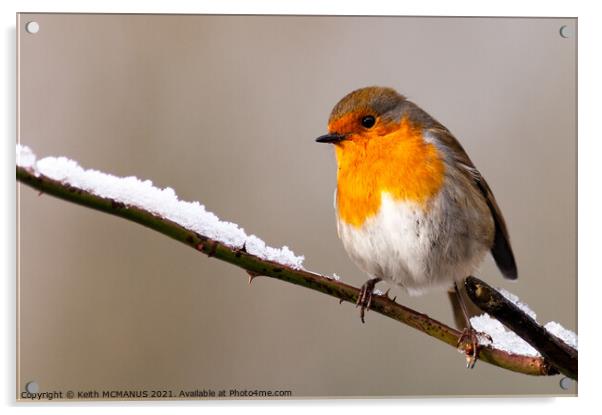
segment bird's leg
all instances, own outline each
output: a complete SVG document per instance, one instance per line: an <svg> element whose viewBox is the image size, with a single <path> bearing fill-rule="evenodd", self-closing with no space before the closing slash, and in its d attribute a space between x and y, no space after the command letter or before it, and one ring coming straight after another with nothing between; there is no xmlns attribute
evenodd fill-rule
<svg viewBox="0 0 602 415"><path fill-rule="evenodd" d="M478 358L479 342L479 335L486 336L491 342L491 337L485 333L477 332L472 326L464 299L460 292L457 282L454 282L454 287L462 312L464 316L466 325L461 334L458 340L457 347L465 351L467 362L467 368L473 369ZM469 340L465 344L465 339Z"/></svg>
<svg viewBox="0 0 602 415"><path fill-rule="evenodd" d="M359 306L361 307L360 316L362 323L365 323L364 316L365 310L369 309L371 304L373 293L374 288L377 283L381 281L381 278L372 278L365 282L362 286L356 303L356 307Z"/></svg>

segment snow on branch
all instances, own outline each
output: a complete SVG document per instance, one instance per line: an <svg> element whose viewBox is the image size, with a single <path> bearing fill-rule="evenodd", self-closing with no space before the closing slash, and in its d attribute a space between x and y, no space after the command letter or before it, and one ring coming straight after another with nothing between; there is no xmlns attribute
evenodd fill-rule
<svg viewBox="0 0 602 415"><path fill-rule="evenodd" d="M17 144L17 165L31 169L34 174L44 176L92 193L98 196L111 199L115 202L137 207L174 222L189 230L199 233L233 248L245 248L248 252L261 258L279 263L300 270L305 257L296 255L286 246L279 249L268 246L261 239L254 235L247 235L244 230L234 223L222 221L198 202L180 201L172 188L159 189L149 180L142 181L135 177L122 178L95 170L85 170L74 161L63 157L47 157L37 161L33 152L27 147Z"/></svg>
<svg viewBox="0 0 602 415"><path fill-rule="evenodd" d="M466 292L473 302L486 313L483 315L471 318L471 322L476 330L488 333L491 337L495 347L524 355L537 357L542 356L562 373L574 379L577 379L578 365L577 338L576 334L566 329L556 322L550 322L542 327L536 320L536 314L515 295L505 290L496 290L484 282L473 277L468 277L465 282ZM508 327L511 331L507 330L504 326Z"/></svg>
<svg viewBox="0 0 602 415"><path fill-rule="evenodd" d="M222 221L198 202L180 201L172 188L158 189L149 180L143 181L134 177L122 178L94 170L85 170L75 162L64 157L49 157L38 160L32 151L27 147L16 144L16 169L17 179L43 193L136 222L179 241L207 255L245 269L252 278L260 275L302 286L354 304L359 296L359 289L341 282L339 275L325 276L303 269L304 256L296 256L288 247L276 248L269 247L256 235L247 235L243 229L236 224ZM492 331L493 344L484 344L479 350L479 359L509 370L532 375L553 375L559 372L546 358L528 351L522 345L510 344ZM429 317L397 303L385 294L377 294L373 299L370 309L425 333L456 348L461 335L459 331ZM461 345L463 351L468 352L469 345ZM569 332L558 337L571 338ZM490 330L493 326L487 325L485 329Z"/></svg>
<svg viewBox="0 0 602 415"><path fill-rule="evenodd" d="M476 330L489 334L492 338L493 343L496 347L507 351L530 356L542 356L539 352L514 332L509 330L495 318L491 317L488 312L471 318L471 323ZM552 321L545 324L544 327L547 331L561 340L570 347L577 350L577 335L556 322ZM516 305L524 313L536 321L536 313L526 304L520 301L519 297L504 289L498 288L496 290L509 301ZM485 338L480 338L482 344L489 344L489 340Z"/></svg>

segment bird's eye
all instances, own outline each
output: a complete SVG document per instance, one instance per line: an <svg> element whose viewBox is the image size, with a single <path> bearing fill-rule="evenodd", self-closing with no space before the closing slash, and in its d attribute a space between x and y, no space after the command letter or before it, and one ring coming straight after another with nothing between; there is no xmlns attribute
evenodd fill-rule
<svg viewBox="0 0 602 415"><path fill-rule="evenodd" d="M361 120L361 125L366 128L370 128L374 126L376 120L375 119L373 116L364 116Z"/></svg>

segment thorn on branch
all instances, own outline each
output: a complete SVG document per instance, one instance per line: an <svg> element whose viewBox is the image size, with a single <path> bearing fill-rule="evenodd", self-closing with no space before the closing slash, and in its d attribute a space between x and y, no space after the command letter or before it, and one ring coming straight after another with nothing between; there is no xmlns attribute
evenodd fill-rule
<svg viewBox="0 0 602 415"><path fill-rule="evenodd" d="M249 270L246 270L246 272L249 276L248 283L250 285L252 283L253 279L259 276L260 276L260 274Z"/></svg>
<svg viewBox="0 0 602 415"><path fill-rule="evenodd" d="M241 247L235 250L235 255L238 259L242 254L243 253L247 253L246 246L246 240Z"/></svg>

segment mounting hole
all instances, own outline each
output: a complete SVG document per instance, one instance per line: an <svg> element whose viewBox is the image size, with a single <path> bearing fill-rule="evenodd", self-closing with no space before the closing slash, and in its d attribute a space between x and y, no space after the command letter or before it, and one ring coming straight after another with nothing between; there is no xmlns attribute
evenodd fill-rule
<svg viewBox="0 0 602 415"><path fill-rule="evenodd" d="M29 393L37 393L39 390L39 385L34 381L29 381L25 386L25 390Z"/></svg>
<svg viewBox="0 0 602 415"><path fill-rule="evenodd" d="M560 27L559 32L560 36L564 38L568 38L572 36L572 31L570 27L566 25L564 25Z"/></svg>
<svg viewBox="0 0 602 415"><path fill-rule="evenodd" d="M572 385L573 384L573 380L567 377L563 377L560 381L559 383L560 387L564 390L568 390Z"/></svg>
<svg viewBox="0 0 602 415"><path fill-rule="evenodd" d="M25 26L26 31L31 34L35 34L39 32L40 28L40 25L35 21L29 21L31 22L27 22Z"/></svg>

